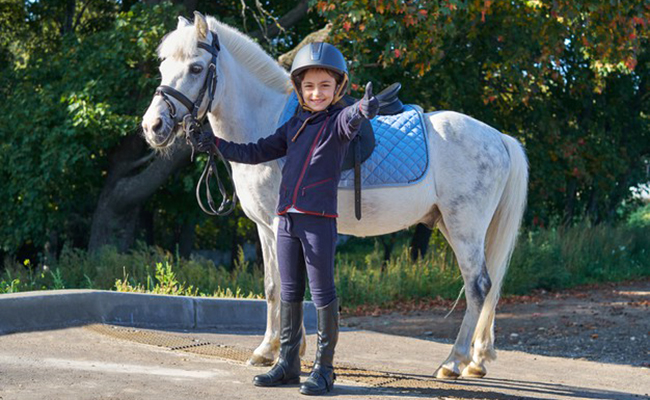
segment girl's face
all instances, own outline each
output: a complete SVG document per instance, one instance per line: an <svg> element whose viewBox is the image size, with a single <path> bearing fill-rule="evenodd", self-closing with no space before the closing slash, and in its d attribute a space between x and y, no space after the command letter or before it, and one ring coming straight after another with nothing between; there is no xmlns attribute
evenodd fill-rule
<svg viewBox="0 0 650 400"><path fill-rule="evenodd" d="M336 88L336 79L324 70L308 69L305 74L301 84L301 88L303 99L308 107L315 111L320 111L324 110L332 103Z"/></svg>

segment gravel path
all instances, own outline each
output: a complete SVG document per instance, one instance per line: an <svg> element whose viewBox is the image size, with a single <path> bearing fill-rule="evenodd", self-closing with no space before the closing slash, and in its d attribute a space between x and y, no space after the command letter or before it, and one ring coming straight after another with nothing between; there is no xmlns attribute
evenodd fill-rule
<svg viewBox="0 0 650 400"><path fill-rule="evenodd" d="M531 296L516 296L502 299L497 309L496 336L496 349L517 350L535 354L582 359L650 368L650 279L640 281L584 287L556 293L538 292ZM447 343L453 343L463 315L465 304L461 301L450 317L444 318L450 308L449 302L433 302L428 304L399 304L394 306L401 311L371 310L355 311L366 315L345 315L344 324L350 327Z"/></svg>

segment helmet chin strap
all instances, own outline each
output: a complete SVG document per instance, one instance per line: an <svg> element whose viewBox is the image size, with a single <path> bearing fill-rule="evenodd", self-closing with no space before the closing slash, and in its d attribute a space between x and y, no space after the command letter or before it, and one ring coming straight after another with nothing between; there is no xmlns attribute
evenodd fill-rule
<svg viewBox="0 0 650 400"><path fill-rule="evenodd" d="M348 82L348 78L347 74L344 74L343 80L341 84L340 84L332 102L332 104L334 104L338 102L344 95L344 91L347 86Z"/></svg>

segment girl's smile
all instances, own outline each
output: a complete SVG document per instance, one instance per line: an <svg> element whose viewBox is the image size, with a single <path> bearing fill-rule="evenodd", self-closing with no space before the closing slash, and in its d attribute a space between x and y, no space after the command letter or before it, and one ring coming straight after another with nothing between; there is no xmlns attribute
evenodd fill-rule
<svg viewBox="0 0 650 400"><path fill-rule="evenodd" d="M301 84L301 89L303 98L307 106L314 111L321 111L326 109L332 103L336 88L336 79L326 71L321 69L309 69L305 74Z"/></svg>

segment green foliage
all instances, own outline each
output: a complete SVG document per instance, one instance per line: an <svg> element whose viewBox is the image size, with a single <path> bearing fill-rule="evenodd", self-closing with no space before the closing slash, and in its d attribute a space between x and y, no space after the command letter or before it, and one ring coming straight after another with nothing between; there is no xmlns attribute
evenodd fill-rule
<svg viewBox="0 0 650 400"><path fill-rule="evenodd" d="M88 288L146 293L198 296L262 298L264 293L263 274L245 261L241 247L233 270L229 271L206 260L181 260L157 248L140 247L128 254L121 254L112 249L104 249L100 254L92 256L82 251L66 249L57 265L49 272L49 268L37 267L28 262L21 265L8 265L0 280L0 293L63 288ZM626 280L650 276L650 228L582 224L571 228L535 229L520 236L503 288L504 294L526 294L536 289L557 290L584 284ZM437 231L431 238L432 251L415 263L410 261L406 244L399 244L391 259L383 263L383 250L375 240L360 240L343 246L337 257L335 276L337 291L342 303L348 308L363 305L387 305L393 302L437 298L455 299L463 283L451 249Z"/></svg>
<svg viewBox="0 0 650 400"><path fill-rule="evenodd" d="M334 23L330 40L340 47L352 64L353 87L360 96L365 81L374 80L381 87L399 80L403 85L402 98L431 110L449 109L467 113L523 141L530 161L530 187L526 223L547 226L561 220L573 222L586 217L598 222L617 218L616 208L630 195L629 187L647 180L645 163L650 153L650 103L648 95L650 20L650 9L642 1L614 2L585 0L581 1L417 1L363 0L359 1L314 1L314 7Z"/></svg>
<svg viewBox="0 0 650 400"><path fill-rule="evenodd" d="M201 259L186 260L175 257L170 253L158 248L141 245L127 254L117 252L114 248L107 247L93 255L79 249L65 248L55 266L35 266L28 260L22 264L6 263L4 272L0 277L2 291L9 292L71 288L111 290L175 295L260 298L264 294L263 281L263 274L244 260L243 251L239 248L239 256L232 271L214 265L212 261Z"/></svg>
<svg viewBox="0 0 650 400"><path fill-rule="evenodd" d="M56 236L82 246L86 239L92 213L107 171L109 152L124 136L139 129L140 114L148 103L157 81L155 49L161 38L175 23L176 8L165 3L154 7L137 5L130 11L119 14L110 29L91 32L88 36L67 36L57 52L35 49L25 67L5 68L0 79L6 99L0 105L3 117L0 121L0 178L3 182L0 193L4 200L0 206L4 222L0 228L0 250L13 252L27 243L39 248L49 239Z"/></svg>
<svg viewBox="0 0 650 400"><path fill-rule="evenodd" d="M633 279L650 275L650 227L641 228L622 226L611 226L604 224L591 226L585 222L569 228L537 229L521 235L514 253L504 285L504 293L509 294L523 294L535 289L556 290L584 284Z"/></svg>
<svg viewBox="0 0 650 400"><path fill-rule="evenodd" d="M630 214L627 221L628 225L632 227L643 228L650 228L650 203L642 207L640 207Z"/></svg>
<svg viewBox="0 0 650 400"><path fill-rule="evenodd" d="M186 287L185 284L180 284L176 279L176 274L172 269L172 265L168 262L156 264L155 281L155 286L149 275L146 284L136 283L134 287L129 280L127 274L121 279L116 280L115 285L115 290L119 292L126 292L149 293L167 295L173 295L196 296L198 291L192 286Z"/></svg>
<svg viewBox="0 0 650 400"><path fill-rule="evenodd" d="M93 212L113 161L109 157L126 136L138 134L141 116L159 82L158 64L155 51L164 34L175 28L178 15L192 16L179 2L162 2L154 6L137 1L76 2L72 30L64 26L71 11L66 8L69 2L42 0L27 2L10 0L0 6L0 94L3 99L0 109L4 117L0 121L0 194L5 200L0 207L4 222L0 229L0 253L18 254L23 248L33 257L47 246L56 254L64 242L79 247L86 247ZM239 210L236 216L215 223L201 216L192 192L204 160L200 161L172 177L144 208L153 218L154 243L169 249L175 247L184 228L189 225L208 226L209 235L198 234L199 242L210 247L229 248L255 239L255 229ZM201 11L215 15L233 26L242 27L244 16L250 30L268 27L277 15L282 15L295 7L295 2L283 1L263 6L250 0L204 4ZM275 41L264 41L263 45L283 53L310 30L309 23L302 23L294 31L282 33Z"/></svg>
<svg viewBox="0 0 650 400"><path fill-rule="evenodd" d="M597 222L628 215L618 212L631 186L648 178L644 173L650 151L650 132L648 100L650 10L642 1L531 1L509 2L451 0L442 2L365 0L357 1L311 1L312 12L292 30L262 44L275 55L288 50L327 20L334 24L332 38L351 62L353 86L359 95L367 79L383 85L401 80L403 87L402 98L430 109L452 109L470 114L523 141L532 166L526 222L530 225L553 226L563 219L572 223L585 217ZM153 7L134 1L76 2L78 14L85 3L87 7L73 31L65 31L66 1L9 1L0 5L0 113L0 187L1 203L0 251L13 255L26 246L37 253L49 242L56 252L63 242L75 247L85 247L93 211L108 172L109 156L124 137L137 132L139 120L158 82L155 49L163 35L175 27L177 15L189 13L167 1ZM180 226L194 226L197 247L229 249L255 237L254 225L239 212L227 219L201 219L191 194L200 165L199 161L188 171L174 175L145 207L153 217L154 243L171 250L184 232ZM99 257L102 269L67 247L57 269L18 266L17 278L3 281L6 288L79 287L112 287L126 265L141 265L128 271L129 283L155 280L154 266L165 259L138 248L126 257L136 257L136 264L109 251ZM248 0L206 3L204 11L248 32L273 25L275 15L283 15L295 6L295 2L258 3ZM227 291L233 279L262 293L251 272L241 271L234 277L196 263L171 262L180 282L201 282L202 292ZM551 235L534 238L540 249L530 250L530 256L555 267L538 287L573 284L561 265L565 257ZM380 286L384 283L373 269L382 264L380 244L371 241L366 254L353 264L357 271L367 271ZM635 212L628 218L630 226L646 227L646 211ZM383 273L392 276L397 261L391 260ZM384 301L397 293L385 291L376 301ZM67 268L76 256L80 265Z"/></svg>
<svg viewBox="0 0 650 400"><path fill-rule="evenodd" d="M10 281L1 280L0 283L0 294L15 293L19 291L20 280L18 279L14 279Z"/></svg>
<svg viewBox="0 0 650 400"><path fill-rule="evenodd" d="M346 308L366 304L384 305L390 302L416 299L437 298L435 297L454 298L458 294L463 284L459 270L455 267L453 259L446 251L435 253L431 252L414 263L410 261L408 247L404 245L397 254L392 256L390 260L384 264L381 259L381 252L379 247L375 247L375 251L366 256L365 262L352 262L348 254L343 254L338 257L335 273L337 292Z"/></svg>

